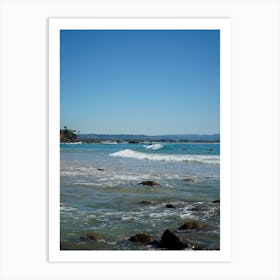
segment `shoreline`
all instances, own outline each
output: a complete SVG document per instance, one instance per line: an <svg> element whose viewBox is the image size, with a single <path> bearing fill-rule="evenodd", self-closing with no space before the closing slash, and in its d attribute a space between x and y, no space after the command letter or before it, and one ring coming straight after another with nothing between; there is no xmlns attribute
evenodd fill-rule
<svg viewBox="0 0 280 280"><path fill-rule="evenodd" d="M187 141L189 140L182 140L178 141L166 140L152 141L146 140L140 141L120 140L106 140L86 139L87 140L76 139L79 141L65 142L60 142L60 144L145 144L160 143L189 144L220 144L220 141L207 141L193 140Z"/></svg>

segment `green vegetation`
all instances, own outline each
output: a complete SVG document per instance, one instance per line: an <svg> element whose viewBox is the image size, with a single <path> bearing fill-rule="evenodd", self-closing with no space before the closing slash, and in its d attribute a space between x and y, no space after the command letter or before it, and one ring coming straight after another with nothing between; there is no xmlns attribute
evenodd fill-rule
<svg viewBox="0 0 280 280"><path fill-rule="evenodd" d="M77 135L75 130L69 129L68 130L67 126L64 126L64 129L60 129L60 142L63 143L69 143L77 141L78 136Z"/></svg>

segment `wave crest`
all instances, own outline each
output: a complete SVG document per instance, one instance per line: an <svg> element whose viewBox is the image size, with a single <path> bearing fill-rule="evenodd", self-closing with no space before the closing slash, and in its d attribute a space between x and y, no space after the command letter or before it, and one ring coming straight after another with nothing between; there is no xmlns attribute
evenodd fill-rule
<svg viewBox="0 0 280 280"><path fill-rule="evenodd" d="M156 150L160 149L164 147L162 144L151 144L149 145L144 145L145 148L148 149L152 150Z"/></svg>
<svg viewBox="0 0 280 280"><path fill-rule="evenodd" d="M169 154L171 155L165 154L151 154L135 151L129 149L125 149L117 152L112 153L109 155L113 157L132 158L142 160L164 161L173 162L195 162L200 163L215 164L219 164L220 162L220 156L208 155L181 155Z"/></svg>

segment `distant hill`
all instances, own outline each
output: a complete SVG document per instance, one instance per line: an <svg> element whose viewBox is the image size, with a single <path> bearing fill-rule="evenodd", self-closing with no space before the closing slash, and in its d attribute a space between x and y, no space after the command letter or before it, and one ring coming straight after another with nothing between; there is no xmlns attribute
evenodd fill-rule
<svg viewBox="0 0 280 280"><path fill-rule="evenodd" d="M167 142L168 141L172 142L189 141L193 141L204 142L202 141L211 142L219 142L220 140L220 134L203 135L197 134L189 134L167 135L159 135L155 136L141 135L135 135L123 134L119 135L101 134L79 134L78 136L78 140L85 140L108 141L163 141Z"/></svg>

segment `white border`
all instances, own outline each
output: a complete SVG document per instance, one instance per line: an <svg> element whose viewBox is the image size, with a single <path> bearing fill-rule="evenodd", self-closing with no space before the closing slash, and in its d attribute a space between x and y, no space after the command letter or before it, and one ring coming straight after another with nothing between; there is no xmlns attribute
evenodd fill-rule
<svg viewBox="0 0 280 280"><path fill-rule="evenodd" d="M155 262L180 262L184 261L193 262L227 262L231 260L231 191L230 187L231 183L231 72L231 20L227 18L192 19L180 18L120 18L80 19L65 19L51 18L49 21L49 156L49 260L54 262L61 261L82 262L86 261L101 262ZM221 189L221 249L218 251L60 251L60 246L59 233L60 229L59 220L59 178L60 174L59 167L59 125L60 113L59 109L60 83L59 79L60 67L59 63L60 53L60 29L84 29L82 30L107 29L125 30L132 29L167 29L220 30L220 101L221 139Z"/></svg>

